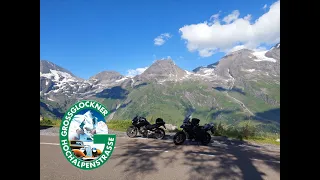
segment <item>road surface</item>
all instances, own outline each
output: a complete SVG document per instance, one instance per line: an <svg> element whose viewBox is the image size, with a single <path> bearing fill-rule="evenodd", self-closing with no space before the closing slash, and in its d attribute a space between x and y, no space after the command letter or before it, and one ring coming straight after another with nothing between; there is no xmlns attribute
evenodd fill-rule
<svg viewBox="0 0 320 180"><path fill-rule="evenodd" d="M145 139L141 138L131 139L124 137L118 137L116 141L116 147L110 159L100 168L90 171L79 170L70 164L65 158L61 151L59 144L59 136L40 135L40 169L41 173L40 180L139 180L215 180L226 179L230 180L243 179L253 180L266 179L275 180L280 179L280 149L271 149L261 146L256 146L245 144L217 141L209 146L200 146L191 142L181 146L175 146L171 140L165 140Z"/></svg>

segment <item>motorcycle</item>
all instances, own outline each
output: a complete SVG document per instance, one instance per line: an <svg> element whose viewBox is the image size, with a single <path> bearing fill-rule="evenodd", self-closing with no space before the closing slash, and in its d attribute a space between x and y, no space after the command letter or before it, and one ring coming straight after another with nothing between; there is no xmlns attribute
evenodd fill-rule
<svg viewBox="0 0 320 180"><path fill-rule="evenodd" d="M173 136L173 140L175 144L176 145L180 145L184 143L187 138L189 140L201 142L201 144L205 145L209 144L211 140L211 135L207 132L210 131L211 131L212 134L214 134L215 128L213 123L208 123L203 126L200 126L199 124L200 120L196 118L192 118L190 114L189 116L188 116L184 119L183 124L179 127L183 129L182 130L178 132Z"/></svg>
<svg viewBox="0 0 320 180"><path fill-rule="evenodd" d="M132 126L129 126L127 130L127 136L131 138L136 137L138 133L138 132L144 137L149 137L149 135L154 135L156 139L163 139L165 136L165 131L161 128L159 127L163 126L166 130L165 121L164 122L162 118L157 118L155 124L150 124L145 117L135 116L132 120Z"/></svg>

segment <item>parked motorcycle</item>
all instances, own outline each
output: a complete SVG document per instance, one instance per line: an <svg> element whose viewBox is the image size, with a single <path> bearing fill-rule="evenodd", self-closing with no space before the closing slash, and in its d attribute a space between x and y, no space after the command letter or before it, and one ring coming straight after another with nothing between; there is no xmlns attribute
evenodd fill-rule
<svg viewBox="0 0 320 180"><path fill-rule="evenodd" d="M159 127L163 126L166 130L165 124L165 120L164 122L162 118L157 118L155 124L150 124L145 117L135 116L132 120L132 126L129 126L127 130L127 136L131 138L136 137L138 133L138 132L144 137L148 137L154 135L155 138L158 139L163 139L165 136L165 131L161 128Z"/></svg>
<svg viewBox="0 0 320 180"><path fill-rule="evenodd" d="M173 138L175 145L180 145L184 143L186 139L196 141L201 142L201 144L205 145L209 144L211 140L211 135L207 132L210 131L211 131L212 134L214 134L215 128L213 123L209 123L202 126L199 125L200 120L196 118L192 118L190 114L189 116L188 116L184 119L183 124L179 127L183 130L176 133Z"/></svg>

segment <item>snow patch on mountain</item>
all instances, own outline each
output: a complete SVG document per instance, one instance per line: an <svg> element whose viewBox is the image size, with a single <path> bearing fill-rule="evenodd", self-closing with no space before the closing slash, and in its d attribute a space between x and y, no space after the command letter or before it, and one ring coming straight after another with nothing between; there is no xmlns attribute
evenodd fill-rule
<svg viewBox="0 0 320 180"><path fill-rule="evenodd" d="M41 73L40 71L40 77L45 77L52 80L64 82L76 81L76 78L75 78L71 75L65 72L63 72L55 70L50 69L50 73Z"/></svg>
<svg viewBox="0 0 320 180"><path fill-rule="evenodd" d="M253 52L252 55L255 57L254 60L255 61L259 62L262 61L276 62L276 59L267 57L265 55L267 51L255 51L257 52ZM249 57L252 58L254 57Z"/></svg>

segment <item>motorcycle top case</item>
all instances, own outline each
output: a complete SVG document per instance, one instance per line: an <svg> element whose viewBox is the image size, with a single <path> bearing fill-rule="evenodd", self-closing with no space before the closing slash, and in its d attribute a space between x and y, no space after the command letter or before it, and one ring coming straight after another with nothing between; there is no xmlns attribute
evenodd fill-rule
<svg viewBox="0 0 320 180"><path fill-rule="evenodd" d="M191 123L193 125L199 125L200 119L194 118L192 118Z"/></svg>
<svg viewBox="0 0 320 180"><path fill-rule="evenodd" d="M156 124L165 124L164 120L161 118L157 118L156 120Z"/></svg>

